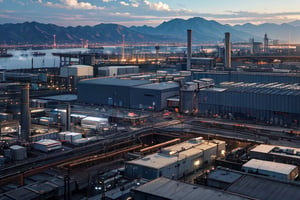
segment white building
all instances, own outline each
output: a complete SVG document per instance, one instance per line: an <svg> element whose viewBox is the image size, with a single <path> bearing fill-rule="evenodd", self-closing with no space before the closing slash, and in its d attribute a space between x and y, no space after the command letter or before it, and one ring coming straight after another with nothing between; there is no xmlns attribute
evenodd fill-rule
<svg viewBox="0 0 300 200"><path fill-rule="evenodd" d="M218 157L225 153L225 142L217 140L207 141L202 139L202 137L199 137L163 149L158 153L152 154L136 160L130 161L125 163L125 176L132 178L142 178L150 180L163 176L164 177L175 179L178 179L195 171L202 168L202 169L208 166Z"/></svg>
<svg viewBox="0 0 300 200"><path fill-rule="evenodd" d="M242 166L242 170L248 173L252 173L256 174L263 175L279 179L288 180L286 179L292 180L296 179L298 176L298 167L294 165L280 163L268 161L258 160L256 159L252 159L246 163Z"/></svg>
<svg viewBox="0 0 300 200"><path fill-rule="evenodd" d="M62 147L62 146L61 142L55 140L49 139L42 139L42 140L35 142L33 146L35 148L33 149L39 150L44 152L48 152L54 150L63 148Z"/></svg>
<svg viewBox="0 0 300 200"><path fill-rule="evenodd" d="M86 117L81 120L81 126L84 128L96 129L95 130L101 127L107 126L108 124L108 118L98 117Z"/></svg>
<svg viewBox="0 0 300 200"><path fill-rule="evenodd" d="M293 165L300 166L300 148L295 148L283 146L279 146L271 145L261 144L252 149L249 153L251 158L254 158L262 160L272 161L282 163L292 164Z"/></svg>
<svg viewBox="0 0 300 200"><path fill-rule="evenodd" d="M74 141L82 138L82 134L80 133L65 131L67 132L61 132L57 135L59 135L59 139L62 140L69 141L67 142L73 143Z"/></svg>
<svg viewBox="0 0 300 200"><path fill-rule="evenodd" d="M64 77L67 78L71 76L78 77L93 77L93 67L88 65L70 65L72 66L61 67L60 70L60 77Z"/></svg>

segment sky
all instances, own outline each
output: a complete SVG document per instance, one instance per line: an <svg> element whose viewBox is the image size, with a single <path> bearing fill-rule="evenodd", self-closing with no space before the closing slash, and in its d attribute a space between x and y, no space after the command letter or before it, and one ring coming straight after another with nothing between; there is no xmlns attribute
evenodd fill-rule
<svg viewBox="0 0 300 200"><path fill-rule="evenodd" d="M21 23L27 21L34 21L42 23L49 23L63 26L92 25L103 23L115 23L124 25L128 27L134 25L141 26L143 25L156 26L166 21L176 18L188 19L194 17L202 17L209 20L214 20L220 23L233 25L238 24L251 23L255 24L268 23L282 23L300 20L300 0L206 0L0 0L0 24L9 23Z"/></svg>

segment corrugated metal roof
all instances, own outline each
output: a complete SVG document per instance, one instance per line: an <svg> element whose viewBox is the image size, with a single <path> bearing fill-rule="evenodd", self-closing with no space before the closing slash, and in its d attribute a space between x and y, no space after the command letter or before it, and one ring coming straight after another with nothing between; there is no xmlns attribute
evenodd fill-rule
<svg viewBox="0 0 300 200"><path fill-rule="evenodd" d="M136 86L146 84L152 83L150 81L146 80L133 80L127 79L109 78L96 78L94 79L86 79L79 82L79 84L88 84L103 85L120 86Z"/></svg>
<svg viewBox="0 0 300 200"><path fill-rule="evenodd" d="M179 84L176 82L162 82L158 83L154 83L142 85L136 86L135 88L147 89L156 90L165 90L175 88L179 88Z"/></svg>
<svg viewBox="0 0 300 200"><path fill-rule="evenodd" d="M264 200L299 200L300 194L300 185L295 183L296 182L290 182L278 181L276 180L263 177L253 176L247 175L245 176L244 176L239 179L226 190L227 191L259 199Z"/></svg>
<svg viewBox="0 0 300 200"><path fill-rule="evenodd" d="M205 91L210 91L219 92L223 92L227 90L227 88L204 88L200 90Z"/></svg>
<svg viewBox="0 0 300 200"><path fill-rule="evenodd" d="M251 160L244 164L243 167L261 170L275 172L277 173L289 175L297 166L293 165L280 163L268 161L261 160L255 159L251 159Z"/></svg>
<svg viewBox="0 0 300 200"><path fill-rule="evenodd" d="M208 176L208 180L209 179L215 180L227 183L232 183L239 179L242 175L242 174L234 172L229 170L223 169L216 169L218 170L211 171Z"/></svg>
<svg viewBox="0 0 300 200"><path fill-rule="evenodd" d="M91 68L93 67L89 65L72 65L70 66L65 66L68 68L88 68L86 67Z"/></svg>
<svg viewBox="0 0 300 200"><path fill-rule="evenodd" d="M163 198L175 200L193 200L197 199L206 200L239 200L250 199L246 197L243 197L218 190L201 186L188 184L181 182L172 180L165 178L161 177L145 184L135 189L134 190L148 194L151 194Z"/></svg>
<svg viewBox="0 0 300 200"><path fill-rule="evenodd" d="M245 92L264 94L272 94L277 95L275 94L282 95L298 95L300 91L300 89L299 84L295 84L277 83L277 82L265 84L252 83L236 82L238 83L230 82L224 82L219 84L221 85L221 86L226 88L227 86L228 90L228 91Z"/></svg>

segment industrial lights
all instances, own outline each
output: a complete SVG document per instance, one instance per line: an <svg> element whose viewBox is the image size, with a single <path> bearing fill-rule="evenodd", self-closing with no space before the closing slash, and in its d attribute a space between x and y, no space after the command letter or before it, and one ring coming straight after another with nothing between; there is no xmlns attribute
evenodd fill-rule
<svg viewBox="0 0 300 200"><path fill-rule="evenodd" d="M199 166L200 164L200 160L195 160L194 162L194 166Z"/></svg>

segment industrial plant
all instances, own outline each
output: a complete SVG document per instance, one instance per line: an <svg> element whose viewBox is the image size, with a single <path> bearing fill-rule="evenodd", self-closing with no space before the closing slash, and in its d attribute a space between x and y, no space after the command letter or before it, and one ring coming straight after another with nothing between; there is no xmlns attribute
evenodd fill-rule
<svg viewBox="0 0 300 200"><path fill-rule="evenodd" d="M166 52L161 45L155 44L152 51L139 53L133 46L126 46L123 34L122 43L117 54L105 53L102 48L84 52L54 52L53 56L60 59L57 67L8 70L0 71L0 147L0 199L10 200L49 199L106 199L110 200L135 199L176 199L181 200L200 199L299 199L300 184L299 180L300 150L299 142L300 132L300 56L287 56L277 55L277 46L270 43L266 33L262 43L256 42L252 38L248 44L234 44L231 40L231 33L225 31L223 43L217 45L215 51L204 53L193 48L192 29L187 29L187 42L183 51ZM55 34L53 48L57 46Z"/></svg>

